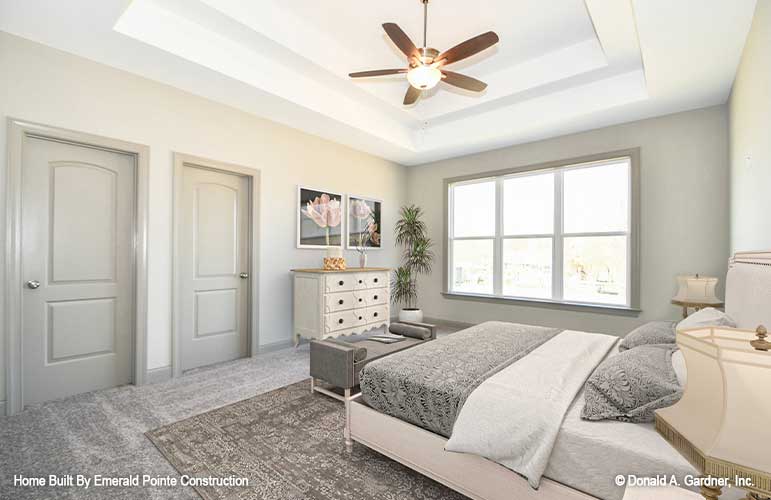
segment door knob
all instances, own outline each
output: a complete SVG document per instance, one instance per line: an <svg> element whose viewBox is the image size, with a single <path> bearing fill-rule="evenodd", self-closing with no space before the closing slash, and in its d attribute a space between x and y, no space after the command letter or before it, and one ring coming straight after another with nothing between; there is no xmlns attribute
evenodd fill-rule
<svg viewBox="0 0 771 500"><path fill-rule="evenodd" d="M26 282L26 284L28 288L32 289L36 289L40 287L40 282L36 280L31 280Z"/></svg>
<svg viewBox="0 0 771 500"><path fill-rule="evenodd" d="M249 278L249 274L245 272L243 272L239 275L241 279L247 279Z"/></svg>

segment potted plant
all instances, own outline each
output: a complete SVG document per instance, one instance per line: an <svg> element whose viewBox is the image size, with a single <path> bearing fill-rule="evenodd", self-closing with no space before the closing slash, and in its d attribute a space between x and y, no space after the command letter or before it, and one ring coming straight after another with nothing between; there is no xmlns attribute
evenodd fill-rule
<svg viewBox="0 0 771 500"><path fill-rule="evenodd" d="M421 274L430 274L434 255L431 249L433 243L426 233L427 231L425 224L422 220L423 212L421 208L415 205L401 207L400 214L400 219L396 222L394 231L396 243L403 247L402 265L396 269L392 281L392 301L396 304L401 304L405 306L399 311L399 320L419 322L423 321L423 311L417 307L417 277Z"/></svg>

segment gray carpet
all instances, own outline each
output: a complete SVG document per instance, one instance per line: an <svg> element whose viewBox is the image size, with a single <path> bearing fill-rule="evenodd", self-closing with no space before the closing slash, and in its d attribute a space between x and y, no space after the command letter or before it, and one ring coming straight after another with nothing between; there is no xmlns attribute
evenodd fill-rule
<svg viewBox="0 0 771 500"><path fill-rule="evenodd" d="M148 432L148 436L179 471L192 477L235 477L248 479L248 485L202 486L195 488L205 500L287 500L461 500L465 497L355 442L350 453L346 451L342 434L345 417L343 404L322 394L310 394L310 381L307 380Z"/></svg>
<svg viewBox="0 0 771 500"><path fill-rule="evenodd" d="M127 499L195 499L200 498L191 487L110 488L85 490L75 487L51 488L33 488L13 487L14 475L43 476L50 474L116 475L145 474L179 477L177 472L144 435L147 431L276 389L308 378L308 344L295 349L289 349L192 371L177 379L160 384L139 387L125 386L29 406L21 413L12 417L0 417L0 499L97 499L104 498ZM456 330L444 328L440 335Z"/></svg>

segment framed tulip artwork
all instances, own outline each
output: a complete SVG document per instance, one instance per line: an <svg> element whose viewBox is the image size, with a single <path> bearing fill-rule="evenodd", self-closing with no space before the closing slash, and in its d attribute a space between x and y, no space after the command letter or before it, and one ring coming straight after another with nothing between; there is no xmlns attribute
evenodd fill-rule
<svg viewBox="0 0 771 500"><path fill-rule="evenodd" d="M348 195L347 200L348 213L346 247L349 249L363 250L378 249L382 248L382 224L381 220L382 206L381 200L370 198Z"/></svg>
<svg viewBox="0 0 771 500"><path fill-rule="evenodd" d="M297 227L297 248L320 249L335 247L342 248L343 230L342 232L344 209L342 195L328 191L298 186Z"/></svg>

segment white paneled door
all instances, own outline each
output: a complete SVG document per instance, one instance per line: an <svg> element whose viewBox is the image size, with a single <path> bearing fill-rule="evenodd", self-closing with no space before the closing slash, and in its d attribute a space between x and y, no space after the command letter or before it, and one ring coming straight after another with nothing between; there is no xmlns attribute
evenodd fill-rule
<svg viewBox="0 0 771 500"><path fill-rule="evenodd" d="M23 149L22 168L22 210L21 239L23 290L22 303L23 399L25 404L45 401L92 390L126 384L132 382L134 288L133 277L134 211L136 165L134 156L90 147L26 136Z"/></svg>
<svg viewBox="0 0 771 500"><path fill-rule="evenodd" d="M177 259L179 284L178 289L180 359L181 369L185 370L247 356L249 283L250 235L249 179L243 176L183 164L181 190L176 220L178 235Z"/></svg>

